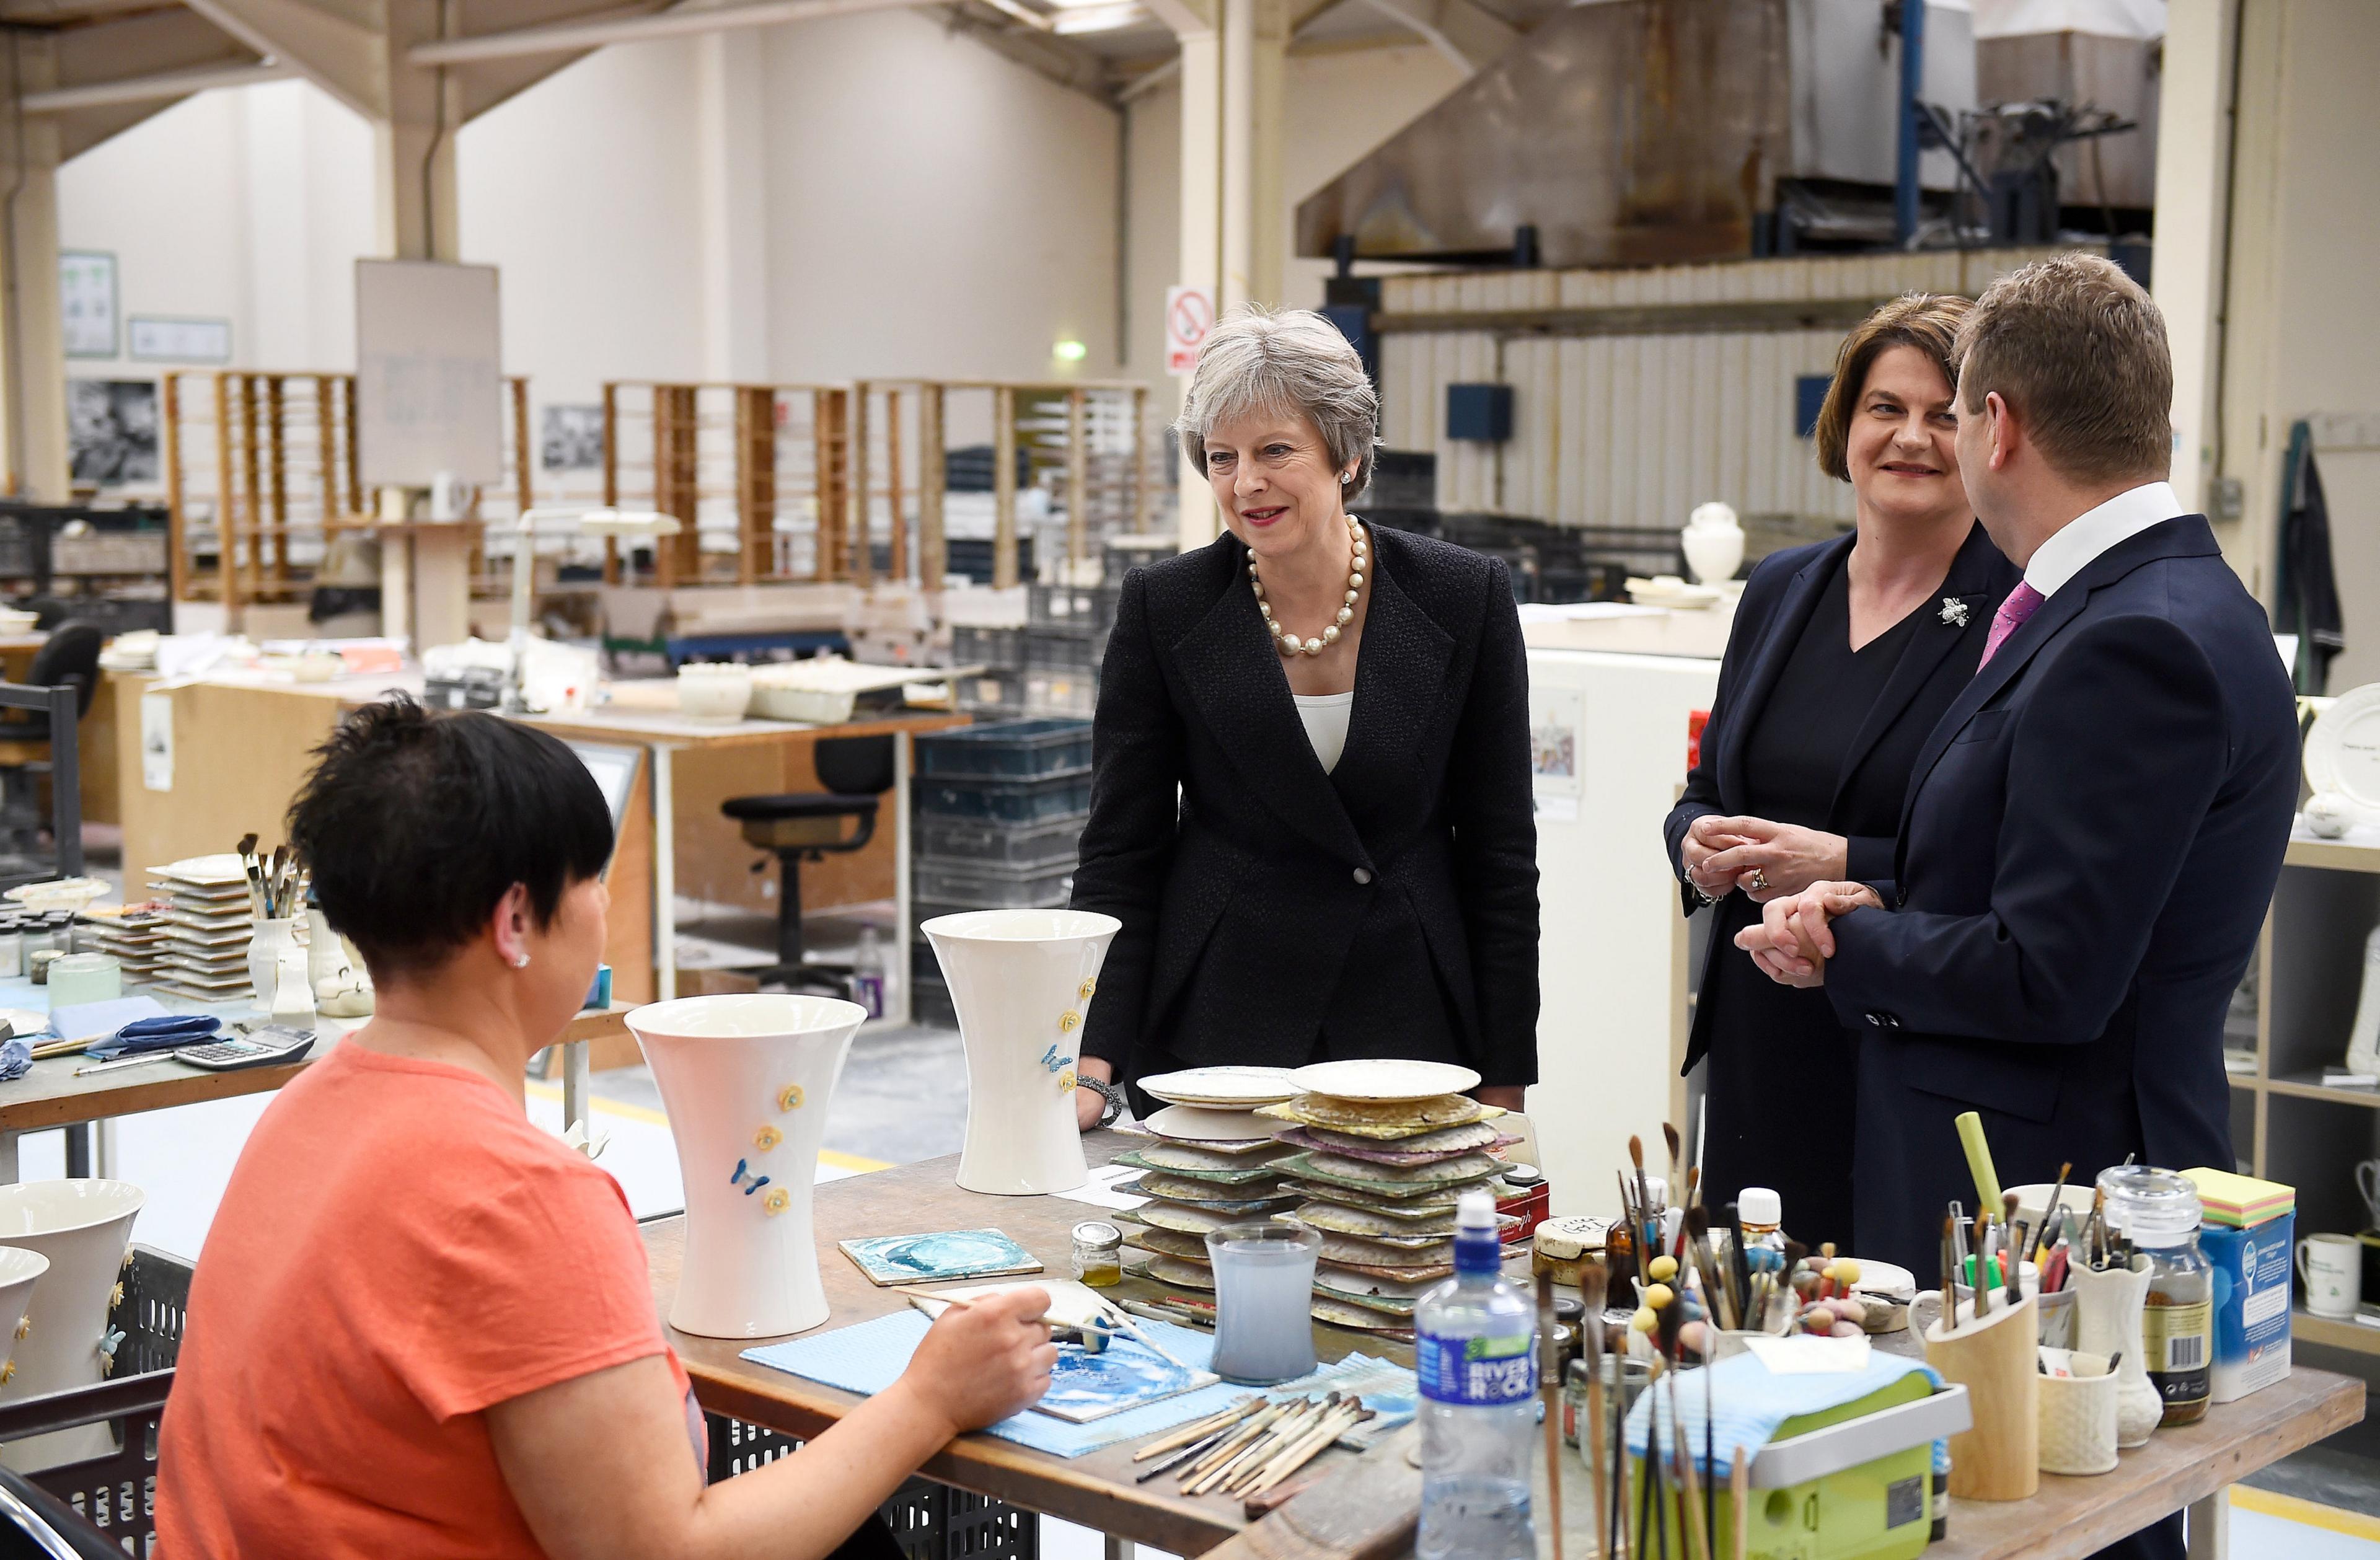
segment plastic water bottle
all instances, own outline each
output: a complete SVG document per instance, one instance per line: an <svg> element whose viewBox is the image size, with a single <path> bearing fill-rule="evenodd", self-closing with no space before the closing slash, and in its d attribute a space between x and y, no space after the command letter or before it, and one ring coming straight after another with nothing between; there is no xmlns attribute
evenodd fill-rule
<svg viewBox="0 0 2380 1560"><path fill-rule="evenodd" d="M885 959L874 925L862 926L858 945L854 957L852 989L854 1001L865 1008L869 1018L881 1018L885 1011Z"/></svg>
<svg viewBox="0 0 2380 1560"><path fill-rule="evenodd" d="M1500 1275L1501 1254L1492 1197L1486 1191L1471 1191L1459 1200L1454 1276L1428 1291L1416 1307L1416 1368L1419 1380L1423 1493L1416 1550L1422 1560L1535 1560L1536 1543L1531 1519L1531 1468L1536 1434L1536 1320L1532 1298Z"/></svg>

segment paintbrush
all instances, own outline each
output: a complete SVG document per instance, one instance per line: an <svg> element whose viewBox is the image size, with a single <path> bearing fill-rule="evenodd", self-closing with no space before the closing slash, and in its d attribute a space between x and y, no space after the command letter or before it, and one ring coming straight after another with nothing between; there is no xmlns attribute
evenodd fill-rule
<svg viewBox="0 0 2380 1560"><path fill-rule="evenodd" d="M2049 1243L2052 1231L2051 1218L2063 1211L2062 1195L2070 1178L2072 1168L2071 1162L2062 1164L2043 1216L2039 1242L2034 1254L2034 1261L2039 1262Z"/></svg>
<svg viewBox="0 0 2380 1560"><path fill-rule="evenodd" d="M252 832L240 838L237 852L249 888L252 918L268 919L265 905L265 888L261 867L254 854L259 836Z"/></svg>
<svg viewBox="0 0 2380 1560"><path fill-rule="evenodd" d="M1268 1459L1304 1435L1336 1405L1339 1395L1335 1391L1319 1403L1303 1398L1261 1435L1185 1487L1185 1493L1197 1496L1217 1490L1242 1469Z"/></svg>
<svg viewBox="0 0 2380 1560"><path fill-rule="evenodd" d="M1711 1373L1715 1360L1706 1359L1702 1369L1706 1399L1704 1460L1702 1478L1704 1514L1704 1541L1707 1553L1716 1535L1715 1402L1713 1379Z"/></svg>
<svg viewBox="0 0 2380 1560"><path fill-rule="evenodd" d="M1670 1372L1671 1414L1679 1432L1674 1438L1680 1475L1681 1529L1691 1546L1694 1560L1710 1560L1707 1529L1705 1525L1706 1513L1698 1494L1699 1481L1694 1456L1679 1414L1675 1381L1678 1371Z"/></svg>
<svg viewBox="0 0 2380 1560"><path fill-rule="evenodd" d="M1987 1313L1991 1290L1988 1269L1991 1251L1989 1237L1990 1221L1987 1213L1979 1213L1976 1222L1973 1274L1973 1319L1980 1322Z"/></svg>
<svg viewBox="0 0 2380 1560"><path fill-rule="evenodd" d="M1144 1461L1208 1436L1246 1417L1266 1401L1261 1395L1252 1395L1231 1407L1154 1439L1134 1452L1133 1461Z"/></svg>
<svg viewBox="0 0 2380 1560"><path fill-rule="evenodd" d="M1631 1161L1635 1173L1637 1203L1646 1228L1638 1240L1638 1249L1643 1261L1649 1262L1650 1257L1659 1252L1662 1247L1658 1226L1658 1212L1652 1207L1644 1165L1644 1151L1640 1136L1632 1135L1629 1140Z"/></svg>
<svg viewBox="0 0 2380 1560"><path fill-rule="evenodd" d="M1752 1297L1748 1260L1738 1202L1730 1201L1723 1205L1730 1237L1730 1264L1739 1316L1746 1319L1739 1324L1748 1329L1758 1330L1761 1322L1752 1319L1751 1302Z"/></svg>
<svg viewBox="0 0 2380 1560"><path fill-rule="evenodd" d="M1251 1420L1246 1437L1227 1442L1191 1466L1181 1477L1187 1493L1198 1494L1219 1482L1242 1462L1277 1441L1281 1435L1311 1412L1313 1400L1301 1397L1281 1405L1279 1412Z"/></svg>
<svg viewBox="0 0 2380 1560"><path fill-rule="evenodd" d="M1288 1403L1268 1403L1266 1407L1227 1432L1188 1463L1176 1477L1184 1483L1207 1471L1241 1446L1259 1437L1267 1427L1290 1410Z"/></svg>
<svg viewBox="0 0 2380 1560"><path fill-rule="evenodd" d="M1668 1186L1673 1194L1682 1192L1684 1185L1682 1176L1682 1135L1674 1126L1665 1122L1661 1127L1668 1154Z"/></svg>
<svg viewBox="0 0 2380 1560"><path fill-rule="evenodd" d="M1204 1456L1224 1440L1235 1434L1245 1422L1249 1415L1241 1415L1193 1441L1161 1456L1152 1466L1136 1476L1135 1482L1145 1483L1185 1462ZM1268 1406L1267 1400L1259 1397L1253 1401L1249 1414L1260 1412Z"/></svg>
<svg viewBox="0 0 2380 1560"><path fill-rule="evenodd" d="M1943 1222L1939 1255L1941 1265L1940 1293L1945 1310L1941 1324L1946 1335L1956 1329L1957 1322L1955 1311L1956 1280L1959 1269L1955 1252L1957 1222L1956 1214L1946 1213Z"/></svg>
<svg viewBox="0 0 2380 1560"><path fill-rule="evenodd" d="M1613 1542L1606 1487L1604 1403L1602 1385L1603 1315L1609 1277L1602 1262L1590 1258L1581 1266L1580 1290L1584 1312L1581 1322L1583 1359L1587 1368L1586 1409L1589 1421L1577 1427L1581 1445L1587 1447L1596 1512L1596 1531L1604 1549L1604 1560L1609 1560Z"/></svg>
<svg viewBox="0 0 2380 1560"><path fill-rule="evenodd" d="M1746 1448L1739 1446L1733 1452L1730 1478L1730 1497L1733 1507L1733 1560L1748 1560L1748 1526L1747 1508L1750 1498L1750 1456Z"/></svg>
<svg viewBox="0 0 2380 1560"><path fill-rule="evenodd" d="M1325 1411L1315 1423L1262 1463L1235 1479L1227 1493L1243 1494L1261 1492L1273 1486L1315 1458L1354 1425L1375 1416L1363 1407L1360 1398L1350 1398Z"/></svg>
<svg viewBox="0 0 2380 1560"><path fill-rule="evenodd" d="M1708 1317L1720 1327L1731 1330L1738 1326L1733 1305L1723 1283L1718 1280L1716 1261L1707 1241L1707 1211L1700 1205L1690 1203L1685 1212L1683 1225L1687 1248L1695 1271L1700 1274Z"/></svg>
<svg viewBox="0 0 2380 1560"><path fill-rule="evenodd" d="M1102 1298L1099 1303L1103 1316L1130 1336L1180 1370L1196 1373L1194 1369L1160 1345L1135 1320L1113 1304Z"/></svg>
<svg viewBox="0 0 2380 1560"><path fill-rule="evenodd" d="M2023 1298L2021 1285L2021 1262L2017 1254L2025 1249L2026 1227L2020 1222L2011 1225L2005 1272L2005 1298L2011 1308L2020 1304Z"/></svg>
<svg viewBox="0 0 2380 1560"><path fill-rule="evenodd" d="M1539 1386L1544 1409L1543 1418L1548 1493L1552 1517L1550 1533L1553 1560L1561 1560L1563 1549L1560 1472L1561 1360L1557 1343L1554 1287L1551 1273L1540 1271L1536 1276L1538 1342Z"/></svg>

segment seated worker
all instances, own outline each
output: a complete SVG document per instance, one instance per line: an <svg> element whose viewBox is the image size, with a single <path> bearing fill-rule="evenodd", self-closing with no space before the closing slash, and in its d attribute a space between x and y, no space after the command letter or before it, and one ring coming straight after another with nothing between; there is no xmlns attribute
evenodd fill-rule
<svg viewBox="0 0 2380 1560"><path fill-rule="evenodd" d="M603 948L612 831L606 802L576 755L550 735L480 713L434 716L399 698L352 713L326 745L290 813L290 835L329 919L361 952L378 988L377 1015L279 1093L247 1141L194 1276L176 1383L161 1428L156 1500L160 1554L176 1560L340 1556L817 1559L837 1550L897 1554L873 1512L948 1439L1038 1401L1054 1359L1038 1286L943 1315L902 1378L791 1457L707 1485L705 1422L660 1324L637 1225L612 1177L525 1118L523 1070L581 1006Z"/></svg>

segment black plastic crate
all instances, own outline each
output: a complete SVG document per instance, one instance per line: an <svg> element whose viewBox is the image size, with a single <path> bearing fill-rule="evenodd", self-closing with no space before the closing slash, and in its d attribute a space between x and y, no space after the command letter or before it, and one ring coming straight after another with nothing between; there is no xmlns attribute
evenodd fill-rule
<svg viewBox="0 0 2380 1560"><path fill-rule="evenodd" d="M953 664L964 665L980 664L993 670L1023 671L1026 650L1022 631L1014 628L990 628L959 623L952 627Z"/></svg>
<svg viewBox="0 0 2380 1560"><path fill-rule="evenodd" d="M1067 719L1032 719L983 724L919 735L913 738L917 777L947 779L1030 779L1090 771L1092 729L1088 722Z"/></svg>
<svg viewBox="0 0 2380 1560"><path fill-rule="evenodd" d="M913 1023L946 1029L957 1028L957 1016L945 981L929 952L927 962L930 969L913 970L911 992L911 1014Z"/></svg>
<svg viewBox="0 0 2380 1560"><path fill-rule="evenodd" d="M950 862L924 859L914 862L913 894L926 902L961 903L983 908L1047 908L1062 904L1071 891L1076 863L1072 859L1048 867L1030 869L1003 868L978 862Z"/></svg>
<svg viewBox="0 0 2380 1560"><path fill-rule="evenodd" d="M1103 634L1112 627L1121 591L1121 578L1114 582L1086 586L1037 583L1028 587L1028 623L1035 628L1050 628Z"/></svg>
<svg viewBox="0 0 2380 1560"><path fill-rule="evenodd" d="M170 1389L187 1310L191 1265L169 1254L137 1244L123 1275L123 1297L110 1309L109 1330L123 1333L110 1377L98 1384L22 1400L0 1409L0 1444L40 1434L105 1422L114 1431L117 1450L105 1456L29 1474L29 1480L64 1503L102 1536L133 1554L146 1554L153 1535L158 1424Z"/></svg>
<svg viewBox="0 0 2380 1560"><path fill-rule="evenodd" d="M1082 820L1070 818L1026 828L919 813L913 818L912 863L921 865L929 861L1026 871L1074 862L1078 855Z"/></svg>
<svg viewBox="0 0 2380 1560"><path fill-rule="evenodd" d="M1018 824L1046 823L1064 817L1087 815L1092 781L1088 770L1026 780L941 780L920 775L913 781L912 791L916 810L926 814Z"/></svg>
<svg viewBox="0 0 2380 1560"><path fill-rule="evenodd" d="M911 1478L878 1511L906 1560L1037 1560L1038 1526L1036 1514L922 1478ZM706 1414L710 1438L710 1479L715 1483L774 1461L800 1448L800 1440L720 1415Z"/></svg>
<svg viewBox="0 0 2380 1560"><path fill-rule="evenodd" d="M1069 628L1032 628L1024 631L1026 669L1095 674L1101 667L1109 637L1109 631Z"/></svg>

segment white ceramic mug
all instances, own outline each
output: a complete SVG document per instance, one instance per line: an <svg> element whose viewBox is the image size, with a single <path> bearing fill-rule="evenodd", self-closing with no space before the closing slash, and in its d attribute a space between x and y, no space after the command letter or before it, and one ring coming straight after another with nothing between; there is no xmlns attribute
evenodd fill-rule
<svg viewBox="0 0 2380 1560"><path fill-rule="evenodd" d="M2331 1319L2353 1319L2360 1304L2362 1254L2360 1242L2351 1235L2316 1234L2300 1240L2297 1250L2297 1266L2304 1286L2305 1307L2312 1314Z"/></svg>
<svg viewBox="0 0 2380 1560"><path fill-rule="evenodd" d="M2380 1228L2380 1158L2359 1162L2355 1171L2355 1180L2368 1214L2368 1228Z"/></svg>

